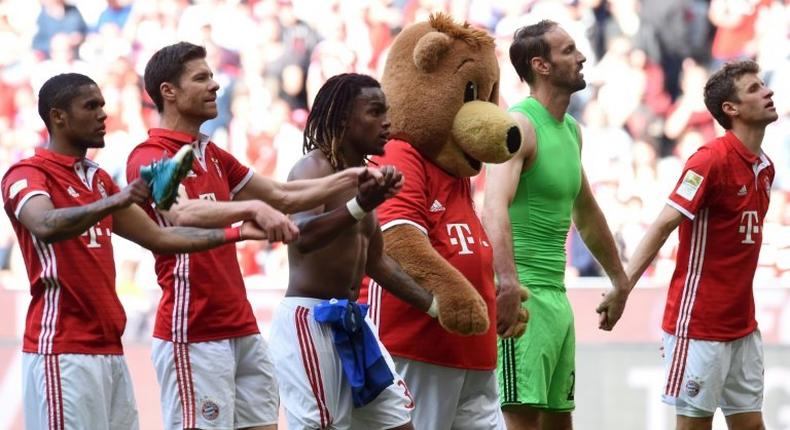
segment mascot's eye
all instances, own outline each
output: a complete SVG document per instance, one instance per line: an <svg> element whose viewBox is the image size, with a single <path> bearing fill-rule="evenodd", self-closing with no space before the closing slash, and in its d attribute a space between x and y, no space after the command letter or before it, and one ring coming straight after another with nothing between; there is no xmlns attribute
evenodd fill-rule
<svg viewBox="0 0 790 430"><path fill-rule="evenodd" d="M464 98L464 102L469 102L477 99L478 93L478 89L476 84L470 81L471 82L467 82L465 89Z"/></svg>

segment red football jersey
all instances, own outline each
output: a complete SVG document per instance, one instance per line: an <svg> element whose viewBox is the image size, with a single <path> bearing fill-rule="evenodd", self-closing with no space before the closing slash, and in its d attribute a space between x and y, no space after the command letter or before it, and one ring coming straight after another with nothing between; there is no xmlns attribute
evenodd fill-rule
<svg viewBox="0 0 790 430"><path fill-rule="evenodd" d="M7 171L2 180L2 191L5 210L16 233L26 266L32 295L27 315L22 351L43 354L75 353L80 354L122 354L121 336L125 328L126 317L115 290L115 266L111 241L113 226L112 216L107 216L80 236L52 243L45 243L35 238L17 218L26 202L33 196L47 195L57 209L86 205L118 192L118 188L109 175L92 161L59 154L39 147L34 155L15 164Z"/></svg>
<svg viewBox="0 0 790 430"><path fill-rule="evenodd" d="M414 226L427 236L435 250L466 277L477 290L487 304L490 327L486 334L474 336L461 336L449 333L441 327L438 321L397 298L366 278L363 282L360 300L370 303L369 315L378 327L381 340L392 355L450 367L480 370L490 370L496 368L495 291L492 250L482 225L474 210L469 178L458 178L449 174L427 159L405 141L391 140L385 147L386 155L372 158L378 165L393 165L403 172L406 182L400 192L377 208L377 215L384 230L402 224Z"/></svg>
<svg viewBox="0 0 790 430"><path fill-rule="evenodd" d="M229 243L207 251L170 255L155 255L155 269L163 294L158 308L154 332L155 337L176 342L196 342L239 337L260 332L251 307L247 299L245 287L238 263L235 244ZM184 144L192 144L196 154L191 172L182 182L190 199L205 199L219 201L228 201L247 184L253 174L252 170L239 163L233 156L217 147L204 136L199 139L183 133L161 129L151 129L149 133L149 139L137 146L130 155L127 164L127 179L131 181L138 177L140 167L165 156L173 156ZM145 207L147 214L160 225L170 225L153 207Z"/></svg>
<svg viewBox="0 0 790 430"><path fill-rule="evenodd" d="M695 339L726 341L737 339L754 331L756 327L753 282L762 240L764 218L768 208L771 188L775 173L773 165L765 154L758 156L750 152L731 131L707 144L690 157L668 203L688 217L680 223L679 234L680 240L676 268L670 284L662 329L679 337Z"/></svg>

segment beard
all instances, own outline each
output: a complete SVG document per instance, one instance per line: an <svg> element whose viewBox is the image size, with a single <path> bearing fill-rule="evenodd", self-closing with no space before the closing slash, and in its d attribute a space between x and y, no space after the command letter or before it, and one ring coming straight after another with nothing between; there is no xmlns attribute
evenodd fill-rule
<svg viewBox="0 0 790 430"><path fill-rule="evenodd" d="M578 78L569 85L569 90L570 88L571 92L576 92L582 90L587 87L586 86L586 81L582 78Z"/></svg>
<svg viewBox="0 0 790 430"><path fill-rule="evenodd" d="M578 74L581 72L576 71L566 74L559 74L555 75L551 82L557 87L567 89L571 93L579 91L585 88L587 84L583 77Z"/></svg>
<svg viewBox="0 0 790 430"><path fill-rule="evenodd" d="M555 85L567 89L571 93L577 92L586 88L586 82L583 77L576 76L565 79L560 79L555 82Z"/></svg>
<svg viewBox="0 0 790 430"><path fill-rule="evenodd" d="M88 149L93 148L105 148L105 142L103 137L100 138L93 140L84 139L80 138L74 140L74 144L77 146Z"/></svg>

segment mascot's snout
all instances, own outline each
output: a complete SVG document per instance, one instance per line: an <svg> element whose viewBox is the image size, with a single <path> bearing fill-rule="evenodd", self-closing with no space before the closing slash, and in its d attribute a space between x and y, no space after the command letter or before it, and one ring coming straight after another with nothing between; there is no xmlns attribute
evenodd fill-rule
<svg viewBox="0 0 790 430"><path fill-rule="evenodd" d="M492 103L481 101L466 102L457 113L453 122L451 135L456 144L467 156L479 162L492 163L501 163L510 159L514 153L518 151L521 141L521 134L515 120L508 114Z"/></svg>

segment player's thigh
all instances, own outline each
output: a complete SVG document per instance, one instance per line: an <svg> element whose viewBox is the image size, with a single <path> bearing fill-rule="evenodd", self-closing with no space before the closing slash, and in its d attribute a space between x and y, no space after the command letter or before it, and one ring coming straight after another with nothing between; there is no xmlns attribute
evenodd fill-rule
<svg viewBox="0 0 790 430"><path fill-rule="evenodd" d="M729 430L766 430L761 412L746 412L744 413L740 413L729 415L725 417Z"/></svg>
<svg viewBox="0 0 790 430"><path fill-rule="evenodd" d="M116 406L119 415L126 415L121 411L126 410L127 414L121 427L111 427L111 419L113 412L113 401L114 387L117 379L113 367L114 356L102 355L62 354L59 356L59 374L66 428L105 429L134 429L138 427L136 419L136 408L133 397L120 400Z"/></svg>
<svg viewBox="0 0 790 430"><path fill-rule="evenodd" d="M164 427L169 430L188 428L233 428L235 395L235 364L231 347L228 340L209 341L185 344L153 339L152 356L160 387Z"/></svg>
<svg viewBox="0 0 790 430"><path fill-rule="evenodd" d="M441 366L407 359L399 357L394 357L395 370L403 378L404 383L414 400L414 408L411 413L413 426L417 429L449 430L455 418L465 378L465 370Z"/></svg>
<svg viewBox="0 0 790 430"><path fill-rule="evenodd" d="M467 370L455 418L452 426L452 430L505 430L504 418L500 406L497 379L494 371L487 371Z"/></svg>
<svg viewBox="0 0 790 430"><path fill-rule="evenodd" d="M725 416L757 412L762 410L764 386L764 361L761 335L757 329L752 334L731 342L731 360L729 370L724 384L720 406Z"/></svg>
<svg viewBox="0 0 790 430"><path fill-rule="evenodd" d="M413 408L413 402L401 378L396 374L394 374L395 379L391 385L386 388L372 401L366 405L358 408L354 408L351 413L351 428L363 430L388 429L400 428L403 426L411 425L411 411Z"/></svg>
<svg viewBox="0 0 790 430"><path fill-rule="evenodd" d="M109 356L111 362L113 375L112 399L110 406L110 429L135 429L139 427L139 421L133 387L132 379L124 356Z"/></svg>
<svg viewBox="0 0 790 430"><path fill-rule="evenodd" d="M275 313L270 334L269 349L273 363L281 402L285 409L288 422L288 429L296 429L335 428L346 428L350 427L352 403L350 388L343 379L342 366L335 351L331 329L315 321L311 308L321 301L305 298L287 297L282 300Z"/></svg>
<svg viewBox="0 0 790 430"><path fill-rule="evenodd" d="M23 363L25 374L25 417L28 428L43 428L105 429L136 430L138 427L136 406L133 395L114 399L115 390L124 384L113 364L125 364L122 356L73 354L46 355L26 354Z"/></svg>
<svg viewBox="0 0 790 430"><path fill-rule="evenodd" d="M22 360L22 383L25 427L28 429L35 429L48 428L50 419L49 414L49 402L47 386L49 382L47 364L44 355L29 353L23 353ZM52 408L54 414L56 409Z"/></svg>
<svg viewBox="0 0 790 430"><path fill-rule="evenodd" d="M663 399L665 403L676 406L676 415L694 418L712 417L718 407L722 396L722 391L729 367L730 359L730 348L727 342L707 341L681 338L664 333L666 378Z"/></svg>
<svg viewBox="0 0 790 430"><path fill-rule="evenodd" d="M260 334L256 334L239 338L233 340L236 364L235 387L236 392L235 405L235 426L243 428L276 424L278 420L279 398L276 379L274 375L274 366L270 357L267 344Z"/></svg>
<svg viewBox="0 0 790 430"><path fill-rule="evenodd" d="M504 405L502 408L504 419L508 430L539 430L540 409L526 405Z"/></svg>
<svg viewBox="0 0 790 430"><path fill-rule="evenodd" d="M194 392L194 402L196 422L195 427L206 430L233 427L235 418L235 364L233 348L229 339L215 341L199 342L188 344L188 366L187 371L191 371L192 384Z"/></svg>
<svg viewBox="0 0 790 430"><path fill-rule="evenodd" d="M553 374L552 373L549 385L547 407L548 412L557 412L561 416L575 409L575 386L576 382L575 365L575 333L573 312L567 297L563 294L557 302L556 317L556 336L563 342L557 356Z"/></svg>
<svg viewBox="0 0 790 430"><path fill-rule="evenodd" d="M568 301L563 292L548 287L537 287L531 289L530 299L525 303L531 315L525 334L518 338L498 339L498 376L501 406L516 405L526 405L536 407L546 407L549 402L549 394L553 376L563 348L565 338L557 333L557 321L558 307L562 300ZM561 329L562 333L566 333L568 329Z"/></svg>

